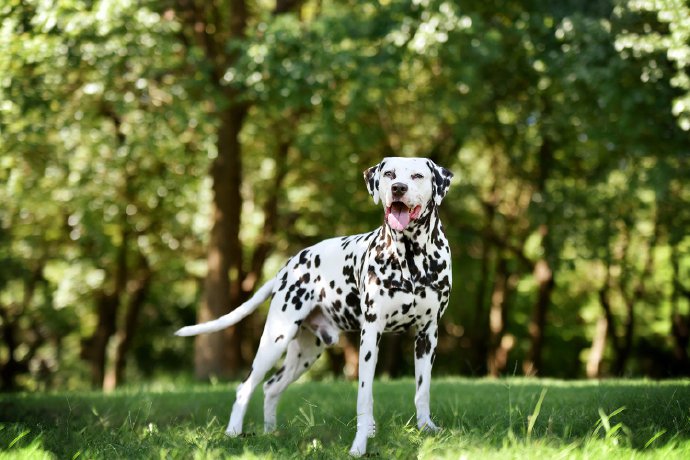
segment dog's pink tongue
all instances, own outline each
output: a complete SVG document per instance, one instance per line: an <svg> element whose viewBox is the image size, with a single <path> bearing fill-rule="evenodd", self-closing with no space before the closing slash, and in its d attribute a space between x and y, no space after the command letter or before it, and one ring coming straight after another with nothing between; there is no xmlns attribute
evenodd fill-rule
<svg viewBox="0 0 690 460"><path fill-rule="evenodd" d="M400 231L406 228L410 221L410 217L409 210L404 206L397 206L395 205L391 207L390 212L388 216L388 222L391 227L396 230Z"/></svg>

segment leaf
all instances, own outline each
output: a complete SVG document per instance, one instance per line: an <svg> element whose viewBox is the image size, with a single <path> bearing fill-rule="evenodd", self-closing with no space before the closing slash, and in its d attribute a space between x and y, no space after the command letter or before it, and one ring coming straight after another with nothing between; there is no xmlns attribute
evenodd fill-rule
<svg viewBox="0 0 690 460"><path fill-rule="evenodd" d="M8 449L10 449L18 442L23 438L29 434L31 430L27 429L22 432L11 441L8 446Z"/></svg>
<svg viewBox="0 0 690 460"><path fill-rule="evenodd" d="M530 439L531 435L537 419L540 413L542 404L545 398L547 391L545 387L541 392L538 400L533 411L533 412L529 418L528 426L527 431L527 438Z"/></svg>

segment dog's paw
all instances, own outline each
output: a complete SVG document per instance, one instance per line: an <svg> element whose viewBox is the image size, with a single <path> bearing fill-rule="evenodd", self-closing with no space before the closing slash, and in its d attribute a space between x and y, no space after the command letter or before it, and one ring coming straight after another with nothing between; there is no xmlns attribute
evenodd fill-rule
<svg viewBox="0 0 690 460"><path fill-rule="evenodd" d="M367 438L366 433L362 433L366 436L362 436L359 432L355 437L355 439L349 452L350 455L354 457L363 457L366 453Z"/></svg>
<svg viewBox="0 0 690 460"><path fill-rule="evenodd" d="M357 448L354 447L354 446L350 449L349 454L350 456L359 458L365 455L366 455L366 449L365 449L362 451Z"/></svg>
<svg viewBox="0 0 690 460"><path fill-rule="evenodd" d="M418 420L418 429L423 432L430 433L436 433L440 431L441 429L436 425L432 422L430 418L424 418L426 419Z"/></svg>
<svg viewBox="0 0 690 460"><path fill-rule="evenodd" d="M277 428L277 425L274 423L264 423L264 433L266 434L270 434L275 432Z"/></svg>
<svg viewBox="0 0 690 460"><path fill-rule="evenodd" d="M229 427L225 432L225 435L229 437L237 437L242 436L242 430L236 430Z"/></svg>

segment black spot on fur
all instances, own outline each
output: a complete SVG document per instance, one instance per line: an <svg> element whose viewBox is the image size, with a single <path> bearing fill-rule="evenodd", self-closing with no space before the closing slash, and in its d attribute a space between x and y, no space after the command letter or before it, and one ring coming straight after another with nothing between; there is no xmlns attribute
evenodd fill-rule
<svg viewBox="0 0 690 460"><path fill-rule="evenodd" d="M282 292L285 288L287 284L287 276L288 274L286 270L281 278L281 284L278 290Z"/></svg>
<svg viewBox="0 0 690 460"><path fill-rule="evenodd" d="M299 255L299 263L301 264L305 264L308 262L309 250L304 249Z"/></svg>
<svg viewBox="0 0 690 460"><path fill-rule="evenodd" d="M415 344L415 354L418 359L420 359L431 352L431 343L427 334L423 333L418 335Z"/></svg>
<svg viewBox="0 0 690 460"><path fill-rule="evenodd" d="M346 301L347 305L353 308L357 306L359 306L359 298L355 291L351 291L346 297Z"/></svg>
<svg viewBox="0 0 690 460"><path fill-rule="evenodd" d="M345 265L343 268L342 273L345 277L345 281L349 284L356 284L356 282L354 274L354 266L350 265Z"/></svg>
<svg viewBox="0 0 690 460"><path fill-rule="evenodd" d="M342 308L342 302L339 300L337 300L333 302L333 308L335 312L339 312Z"/></svg>

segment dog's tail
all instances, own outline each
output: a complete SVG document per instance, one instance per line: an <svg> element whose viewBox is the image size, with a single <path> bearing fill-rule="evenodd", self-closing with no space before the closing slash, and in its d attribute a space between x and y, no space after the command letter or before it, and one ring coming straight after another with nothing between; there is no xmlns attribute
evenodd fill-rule
<svg viewBox="0 0 690 460"><path fill-rule="evenodd" d="M214 320L195 325L183 327L174 333L178 336L193 336L206 333L215 332L231 326L239 322L251 313L257 309L259 305L271 295L275 281L275 277L265 283L250 299L229 313Z"/></svg>

